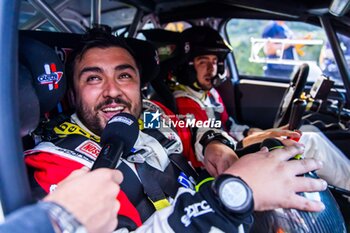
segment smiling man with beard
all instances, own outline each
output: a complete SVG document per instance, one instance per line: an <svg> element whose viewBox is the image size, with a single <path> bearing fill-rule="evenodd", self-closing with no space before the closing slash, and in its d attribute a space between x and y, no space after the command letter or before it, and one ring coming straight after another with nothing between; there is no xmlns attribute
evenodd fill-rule
<svg viewBox="0 0 350 233"><path fill-rule="evenodd" d="M302 145L296 143L289 147L268 152L266 147L256 153L247 155L225 170L224 174L216 178L205 176L201 179L187 162L182 155L190 152L191 138L169 127L155 129L146 129L139 132L139 137L129 154L124 154L116 167L125 175L117 198L121 204L118 216L118 231L155 232L206 232L218 230L222 232L237 232L243 228L248 229L252 222L252 210L260 211L281 207L296 208L311 211L320 211L325 208L322 202L307 199L296 194L301 191L317 191L324 190L327 184L322 180L295 176L319 168L323 165L315 160L295 161L287 161L294 156L304 151ZM71 85L77 112L70 117L58 121L48 138L41 134L43 141L32 150L26 152L26 162L32 176L32 188L38 194L53 191L58 183L71 172L83 166L91 167L100 151L99 136L110 118L120 112L129 113L143 121L142 106L145 111L166 114L168 110L149 101L141 101L141 83L145 83L156 74L158 62L155 50L146 42L131 39L117 38L108 34L93 34L71 55L67 68L68 77L72 79ZM226 138L226 144L211 139L212 130L202 134L203 153L224 153L235 154L227 144L230 138ZM90 200L96 203L96 208L104 204L104 200ZM230 191L223 194L222 189Z"/></svg>
<svg viewBox="0 0 350 233"><path fill-rule="evenodd" d="M87 51L84 55L84 61L82 62L83 57L76 57L76 68L79 72L74 72L74 90L76 90L76 111L78 117L86 127L96 134L100 136L109 119L116 114L122 112L126 112L131 114L137 118L140 116L141 110L140 75L134 60L130 54L125 52L126 49L114 47L107 50L97 48L93 48ZM116 60L121 60L126 62L124 63L116 64L112 62ZM114 78L112 79L107 79L106 76Z"/></svg>

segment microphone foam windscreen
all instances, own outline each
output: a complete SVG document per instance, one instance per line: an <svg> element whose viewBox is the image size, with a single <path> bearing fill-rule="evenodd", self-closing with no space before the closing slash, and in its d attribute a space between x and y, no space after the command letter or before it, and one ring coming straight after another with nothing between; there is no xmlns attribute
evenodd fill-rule
<svg viewBox="0 0 350 233"><path fill-rule="evenodd" d="M124 149L124 153L130 152L136 141L138 137L139 131L138 122L135 117L128 113L119 113L112 117L108 122L102 134L101 139L101 144L103 145L107 142L112 142L118 140L123 141L125 145Z"/></svg>

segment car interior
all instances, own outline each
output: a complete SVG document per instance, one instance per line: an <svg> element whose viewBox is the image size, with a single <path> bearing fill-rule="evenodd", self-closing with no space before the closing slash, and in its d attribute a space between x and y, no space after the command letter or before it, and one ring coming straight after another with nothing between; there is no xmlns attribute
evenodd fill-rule
<svg viewBox="0 0 350 233"><path fill-rule="evenodd" d="M33 202L23 159L23 151L32 148L37 141L32 137L34 130L40 130L39 124L46 123L61 113L69 113L73 110L66 92L68 82L64 73L64 64L69 54L89 28L105 27L117 36L146 40L152 43L159 53L160 69L156 78L142 88L144 98L160 102L176 114L178 112L172 92L177 84L176 69L183 62L184 48L180 42L180 32L189 27L197 25L210 26L219 32L226 41L231 42L233 50L227 57L225 63L226 79L217 89L221 96L228 112L238 123L245 124L263 129L276 128L289 123L292 130L299 128L301 124L311 124L318 127L350 160L350 76L349 63L337 33L350 37L350 1L330 0L301 0L277 2L252 0L248 1L236 0L201 0L181 1L151 0L147 1L131 0L62 0L16 0L0 2L0 28L1 32L0 49L2 56L0 64L2 75L0 79L0 142L5 150L0 156L0 201L3 214L0 221L9 213L26 204ZM246 39L249 50L251 32L259 30L248 24L255 21L257 27L263 27L258 23L281 19L293 25L302 24L322 30L322 46L328 42L340 79L315 74L313 67L315 63L301 61L295 68L291 77L274 77L263 75L263 68L266 63L250 63L249 58L241 59L240 47ZM339 206L349 233L350 227L350 211L349 192L335 188L330 190ZM260 68L259 73L241 70L245 65ZM241 40L238 34L231 33L239 29L239 33L248 35ZM34 80L42 75L41 84L37 84ZM320 55L321 45L314 52ZM249 55L255 51L245 51ZM48 63L53 65L49 67L44 66ZM261 56L261 51L256 53Z"/></svg>

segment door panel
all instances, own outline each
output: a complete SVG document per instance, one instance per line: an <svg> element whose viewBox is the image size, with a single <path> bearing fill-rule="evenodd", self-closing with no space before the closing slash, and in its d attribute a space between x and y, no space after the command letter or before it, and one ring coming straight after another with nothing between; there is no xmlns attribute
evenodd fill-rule
<svg viewBox="0 0 350 233"><path fill-rule="evenodd" d="M250 80L246 79L241 79L236 85L236 92L237 108L240 115L239 120L248 125L265 129L270 128L273 126L274 119L277 112L277 109L280 103L285 90L289 85L285 83L281 83L265 81Z"/></svg>

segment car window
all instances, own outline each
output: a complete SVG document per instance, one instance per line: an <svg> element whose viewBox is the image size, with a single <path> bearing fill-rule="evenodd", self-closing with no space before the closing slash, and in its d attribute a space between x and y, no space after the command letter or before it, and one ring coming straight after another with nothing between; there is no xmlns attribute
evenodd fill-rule
<svg viewBox="0 0 350 233"><path fill-rule="evenodd" d="M327 41L322 48L320 56L320 67L325 75L331 77L335 80L337 84L342 84L342 79L336 63L334 57L330 44ZM337 35L340 45L340 46L348 65L347 68L349 68L350 64L350 39L348 36L341 34L338 33Z"/></svg>
<svg viewBox="0 0 350 233"><path fill-rule="evenodd" d="M308 63L310 66L310 73L307 81L315 81L322 73L323 64L320 64L322 54L321 51L325 50L328 43L323 28L300 22L240 19L231 19L228 23L226 29L231 46L232 45L239 75L247 76L260 77L266 79L291 80L293 72L303 63ZM341 79L334 76L331 78L341 83Z"/></svg>

